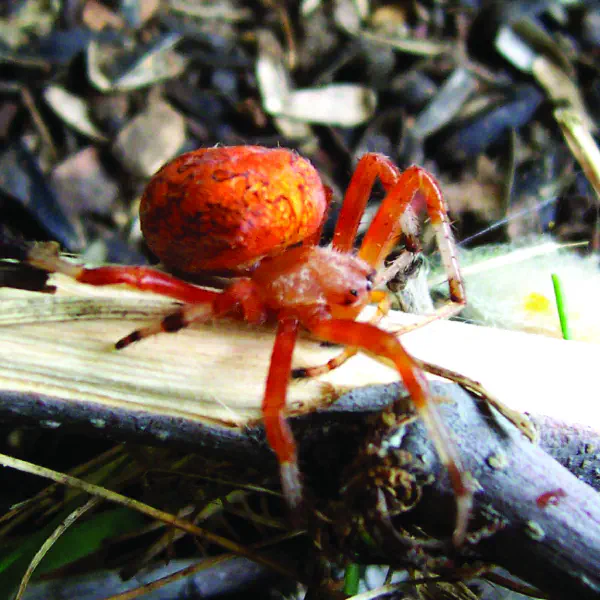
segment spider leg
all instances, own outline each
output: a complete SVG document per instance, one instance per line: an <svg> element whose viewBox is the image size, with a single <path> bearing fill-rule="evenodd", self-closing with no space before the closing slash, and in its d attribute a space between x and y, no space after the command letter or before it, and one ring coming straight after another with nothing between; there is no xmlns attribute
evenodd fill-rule
<svg viewBox="0 0 600 600"><path fill-rule="evenodd" d="M260 298L255 284L248 278L239 278L221 293L216 293L211 301L185 304L159 321L148 326L134 331L120 340L115 345L116 349L122 349L131 344L147 337L163 332L176 332L196 322L203 322L230 314L237 317L239 311L244 319L251 323L263 323L266 319L267 313L264 304Z"/></svg>
<svg viewBox="0 0 600 600"><path fill-rule="evenodd" d="M254 281L248 278L239 278L222 292L215 292L197 287L168 274L147 267L113 266L93 268L86 268L59 257L58 244L49 243L35 245L29 252L28 263L47 271L61 273L81 282L97 286L124 284L140 290L154 292L182 301L184 305L161 320L131 333L116 343L116 348L121 349L146 337L162 332L175 332L195 322L209 319L240 312L245 320L255 323L265 322L267 311ZM302 493L295 444L291 431L284 417L286 395L291 368L291 361L299 324L297 319L285 318L279 322L267 380L263 404L264 419L267 438L279 461L284 495L292 508L296 509L301 505Z"/></svg>
<svg viewBox="0 0 600 600"><path fill-rule="evenodd" d="M350 358L358 353L359 349L354 347L347 347L336 356L323 365L295 368L292 371L292 378L298 379L303 378L310 378L323 375L337 368L343 364ZM389 296L385 291L379 290L375 290L370 293L370 302L377 302L377 308L375 314L370 318L369 322L375 325L390 311L390 303Z"/></svg>
<svg viewBox="0 0 600 600"><path fill-rule="evenodd" d="M448 278L450 291L450 300L417 324L402 329L399 333L404 333L421 327L440 318L447 318L458 314L467 301L456 255L456 246L442 193L435 179L425 170L417 166L412 166L403 172L386 156L375 153L367 153L360 159L347 190L333 237L333 247L340 251L348 252L352 249L359 225L376 178L380 180L386 191L386 195L363 239L358 255L378 270L382 268L385 259L392 249L400 233L404 233L412 251L420 250L413 214L410 206L417 193L423 194ZM323 374L338 367L357 352L352 348L348 348L324 365L294 370L293 377L310 377ZM383 275L379 276L378 284L384 284L394 271L383 271ZM356 309L354 317L359 315L361 306Z"/></svg>
<svg viewBox="0 0 600 600"><path fill-rule="evenodd" d="M78 281L96 286L124 284L139 290L153 292L187 303L210 303L221 293L204 289L184 281L174 276L149 267L137 266L108 266L93 268L86 268L62 258L59 254L57 243L49 242L36 244L29 252L27 262L32 265L50 272L62 273Z"/></svg>
<svg viewBox="0 0 600 600"><path fill-rule="evenodd" d="M485 389L481 383L466 376L426 361L414 359L422 370L455 382L477 395L484 402L493 407L501 414L516 426L532 443L536 443L539 437L536 428L526 414L513 410L507 406Z"/></svg>
<svg viewBox="0 0 600 600"><path fill-rule="evenodd" d="M373 153L367 153L359 161L347 189L338 218L333 238L333 248L343 252L348 252L352 250L360 222L363 215L376 178L380 179L387 193L395 186L401 174L397 166L387 157L381 154Z"/></svg>
<svg viewBox="0 0 600 600"><path fill-rule="evenodd" d="M297 336L299 325L298 320L293 318L284 318L279 321L268 374L262 408L267 440L277 456L279 462L281 479L284 496L292 510L297 513L302 501L302 489L298 467L296 447L292 433L284 415L286 396L291 369L292 356Z"/></svg>
<svg viewBox="0 0 600 600"><path fill-rule="evenodd" d="M359 225L376 178L380 180L386 191L386 195L362 241L358 256L379 270L404 227L412 251L418 248L419 244L410 217L403 220L416 194L420 193L424 196L429 217L431 221L448 278L450 291L450 302L436 312L436 319L456 315L467 302L456 256L456 245L441 190L432 175L420 167L412 166L402 173L389 158L381 154L367 153L360 159L347 190L334 234L333 247L341 251L351 251Z"/></svg>
<svg viewBox="0 0 600 600"><path fill-rule="evenodd" d="M374 324L338 319L313 319L303 323L311 333L322 339L362 349L391 361L397 369L419 415L425 423L440 459L446 468L455 494L457 509L456 523L453 535L453 542L458 545L464 540L471 511L473 496L472 480L461 464L457 449L442 418L437 405L431 395L426 377L416 362L404 349L402 345L394 335L378 328Z"/></svg>
<svg viewBox="0 0 600 600"><path fill-rule="evenodd" d="M149 267L133 266L109 266L93 268L86 268L61 258L58 252L58 245L54 243L42 243L35 246L29 251L28 262L34 266L53 272L62 273L80 282L96 286L124 284L139 290L157 293L185 303L182 307L167 316L160 321L134 331L117 342L114 347L121 349L142 339L161 332L176 332L194 322L210 320L241 309L241 316L246 320L253 323L262 323L266 317L266 310L253 282L248 278L238 278L223 293L204 289L184 281L174 276Z"/></svg>
<svg viewBox="0 0 600 600"><path fill-rule="evenodd" d="M388 255L401 231L401 218L418 192L424 196L429 217L434 230L438 246L448 278L450 295L450 301L435 312L435 318L443 318L455 315L463 308L466 302L466 296L456 254L456 245L444 200L439 186L431 174L420 167L413 166L402 172L393 187L389 190L364 237L358 255L379 270L386 256Z"/></svg>
<svg viewBox="0 0 600 600"><path fill-rule="evenodd" d="M417 166L413 166L403 172L397 184L397 193L402 195L398 207L403 203L410 203L416 192L421 192L426 198L427 208L447 275L450 295L450 299L430 314L423 318L418 322L395 331L396 334L404 334L422 327L441 318L449 318L457 315L466 304L466 294L456 255L456 244L441 191L435 179L425 170ZM376 221L379 211L363 240L359 255L367 260L374 255L374 250L376 246L373 241L377 236L377 227L381 225ZM368 234L374 229L373 238L368 239ZM383 276L378 283L384 283L388 280ZM381 256L381 252L377 256L377 260L384 260ZM406 176L406 184L401 180ZM364 248L368 244L372 248ZM384 209L383 202L380 210ZM385 197L384 202L389 198Z"/></svg>

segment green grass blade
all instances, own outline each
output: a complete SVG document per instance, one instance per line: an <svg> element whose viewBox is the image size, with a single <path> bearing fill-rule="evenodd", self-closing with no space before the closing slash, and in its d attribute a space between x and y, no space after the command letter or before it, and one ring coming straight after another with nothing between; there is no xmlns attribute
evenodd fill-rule
<svg viewBox="0 0 600 600"><path fill-rule="evenodd" d="M551 274L555 295L557 308L563 339L567 340L571 339L571 336L568 323L565 298L561 282L557 274Z"/></svg>
<svg viewBox="0 0 600 600"><path fill-rule="evenodd" d="M358 594L361 571L361 566L355 563L351 563L346 567L344 579L344 594L348 596L353 596Z"/></svg>

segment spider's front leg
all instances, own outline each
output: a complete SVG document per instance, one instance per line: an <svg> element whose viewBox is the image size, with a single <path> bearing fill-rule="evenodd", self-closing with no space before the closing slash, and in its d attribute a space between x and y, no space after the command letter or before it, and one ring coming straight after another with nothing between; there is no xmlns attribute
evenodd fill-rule
<svg viewBox="0 0 600 600"><path fill-rule="evenodd" d="M360 159L349 185L341 208L333 239L333 248L347 253L352 250L360 222L376 179L380 180L385 190L386 195L364 237L357 255L373 266L380 274L376 283L380 285L388 281L393 272L383 270L383 263L395 245L400 235L403 234L412 252L421 249L414 223L414 214L410 206L418 193L425 198L428 214L435 233L439 249L448 277L450 300L418 324L402 329L401 333L423 326L437 319L450 317L459 313L466 303L466 297L456 255L456 246L445 204L440 188L433 176L421 167L413 166L403 172L385 155L374 153L367 153ZM354 348L348 348L324 365L293 370L293 377L310 377L320 375L338 367L357 352ZM358 316L364 305L356 307L354 317Z"/></svg>
<svg viewBox="0 0 600 600"><path fill-rule="evenodd" d="M398 371L416 409L426 426L442 463L446 467L456 499L457 512L455 528L453 534L453 540L456 545L461 545L466 533L472 505L474 488L470 475L462 466L456 447L442 418L437 405L430 392L429 386L424 374L415 361L404 349L396 336L379 328L372 324L338 319L317 319L302 323L316 336L324 340L355 347L385 358L392 362Z"/></svg>
<svg viewBox="0 0 600 600"><path fill-rule="evenodd" d="M431 174L421 167L412 166L402 172L385 156L377 154L367 154L360 161L355 174L350 183L335 233L344 245L348 245L348 237L341 230L338 235L338 229L348 228L354 237L371 188L365 188L363 179L371 185L376 176L381 180L387 192L376 214L363 239L358 256L380 271L384 261L394 246L402 231L402 217L406 215L416 195L420 194L424 197L429 218L434 229L438 246L448 278L450 302L436 311L434 319L456 315L466 304L466 297L456 255L456 245L444 200L439 186ZM418 248L419 244L411 225L411 219L405 219L404 227L409 229L405 234L412 246Z"/></svg>

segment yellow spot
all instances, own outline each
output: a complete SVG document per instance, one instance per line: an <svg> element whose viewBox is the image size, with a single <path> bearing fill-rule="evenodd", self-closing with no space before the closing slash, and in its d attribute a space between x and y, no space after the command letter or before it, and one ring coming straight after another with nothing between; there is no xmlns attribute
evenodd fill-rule
<svg viewBox="0 0 600 600"><path fill-rule="evenodd" d="M551 304L550 300L545 296L535 292L533 292L524 298L524 307L526 311L538 313L546 313L550 312Z"/></svg>

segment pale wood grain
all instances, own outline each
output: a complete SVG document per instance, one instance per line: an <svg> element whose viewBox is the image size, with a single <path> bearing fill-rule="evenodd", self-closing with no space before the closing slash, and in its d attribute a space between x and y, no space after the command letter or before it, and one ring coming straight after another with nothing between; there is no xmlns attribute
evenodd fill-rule
<svg viewBox="0 0 600 600"><path fill-rule="evenodd" d="M175 306L170 300L113 286L100 288L79 284L59 275L53 275L51 282L59 288L56 295L1 289L0 296L0 390L32 392L122 408L141 408L163 414L240 426L260 417L260 408L274 335L273 328L224 321L196 326L174 334L161 334L118 352L112 348L114 342L134 329L169 312ZM417 357L476 379L512 409L548 415L569 423L582 423L600 430L600 410L593 378L600 358L600 346L440 320L401 336L406 348ZM316 379L290 382L287 408L292 415L328 403L346 391L359 386L397 381L396 371L361 353L333 372ZM304 336L299 342L293 359L296 366L320 364L339 353L339 349L324 347ZM393 311L384 324L394 331L419 318Z"/></svg>

